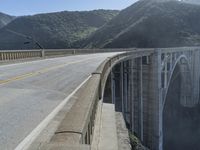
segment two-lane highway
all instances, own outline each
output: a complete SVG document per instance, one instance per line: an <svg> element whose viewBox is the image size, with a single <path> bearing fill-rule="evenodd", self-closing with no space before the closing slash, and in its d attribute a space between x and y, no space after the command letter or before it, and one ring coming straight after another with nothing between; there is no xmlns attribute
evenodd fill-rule
<svg viewBox="0 0 200 150"><path fill-rule="evenodd" d="M98 53L100 54L81 55L64 57L41 60L16 64L6 65L0 66L0 150L12 150L16 148L21 141L30 134L32 130L36 128L39 123L43 120L77 87L107 58L117 54L118 53Z"/></svg>

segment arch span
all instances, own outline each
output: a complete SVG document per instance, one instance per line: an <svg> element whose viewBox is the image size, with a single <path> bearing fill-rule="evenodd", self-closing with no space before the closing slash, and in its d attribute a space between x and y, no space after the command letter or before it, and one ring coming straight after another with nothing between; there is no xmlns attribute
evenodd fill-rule
<svg viewBox="0 0 200 150"><path fill-rule="evenodd" d="M175 79L176 79L179 74L181 79L180 86L180 91L181 97L180 101L182 105L188 107L192 107L196 105L195 101L193 101L193 93L192 95L193 84L191 74L191 72L188 60L186 56L185 55L181 55L176 61L171 72L170 71L169 81L168 85L166 89L166 93L164 97L163 104L163 110L166 102L168 92L169 94L169 90L171 86L171 85Z"/></svg>
<svg viewBox="0 0 200 150"><path fill-rule="evenodd" d="M199 120L198 118L199 112L198 107L194 107L196 106L194 99L193 101L193 85L189 65L187 60L185 56L181 56L177 61L175 66L171 75L163 105L163 109L162 113L163 119L163 149L165 150L169 150L173 149L180 150L195 149L195 147L200 147L198 140L197 140L199 136L199 128L197 124L199 124Z"/></svg>

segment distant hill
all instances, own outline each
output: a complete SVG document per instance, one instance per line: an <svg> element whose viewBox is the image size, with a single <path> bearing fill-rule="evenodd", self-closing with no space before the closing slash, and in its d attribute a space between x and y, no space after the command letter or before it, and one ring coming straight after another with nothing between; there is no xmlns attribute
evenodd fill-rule
<svg viewBox="0 0 200 150"><path fill-rule="evenodd" d="M32 37L37 41L45 48L71 48L73 42L74 42L86 37L95 31L114 17L120 12L116 10L95 10L93 11L87 11L77 12L79 11L72 12L66 11L53 13L33 15L34 16L25 16L19 17L14 20L9 24L0 29L0 49L28 49L39 48L32 42L28 44L27 43L28 40L25 37L11 33L10 30Z"/></svg>
<svg viewBox="0 0 200 150"><path fill-rule="evenodd" d="M200 5L193 5L173 0L174 1L166 0L139 0L138 2L127 8L121 11L120 14L98 30L85 40L80 42L82 45L82 47L94 48L95 47L110 47L114 48L129 47L165 47L188 46L193 46L200 45Z"/></svg>
<svg viewBox="0 0 200 150"><path fill-rule="evenodd" d="M11 16L8 15L0 12L0 28L1 28L11 22L15 17Z"/></svg>
<svg viewBox="0 0 200 150"><path fill-rule="evenodd" d="M194 4L200 4L200 1L198 0L181 0L184 2Z"/></svg>

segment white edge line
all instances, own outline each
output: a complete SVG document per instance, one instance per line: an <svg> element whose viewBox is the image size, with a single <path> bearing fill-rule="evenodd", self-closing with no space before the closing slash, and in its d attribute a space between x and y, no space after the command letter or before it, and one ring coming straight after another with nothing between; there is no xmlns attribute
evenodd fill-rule
<svg viewBox="0 0 200 150"><path fill-rule="evenodd" d="M27 150L33 142L49 123L57 114L65 105L68 101L82 86L90 79L91 75L83 81L74 91L59 104L45 119L30 133L24 140L19 143L19 145L14 149L17 150Z"/></svg>

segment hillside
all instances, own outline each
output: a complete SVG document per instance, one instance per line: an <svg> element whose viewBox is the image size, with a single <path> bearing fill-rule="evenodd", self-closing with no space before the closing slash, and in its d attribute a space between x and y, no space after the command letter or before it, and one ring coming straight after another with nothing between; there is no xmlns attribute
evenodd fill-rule
<svg viewBox="0 0 200 150"><path fill-rule="evenodd" d="M166 1L158 2L158 0L141 0L136 3L120 12L120 14L90 36L87 40L81 42L83 47L113 47L111 48L119 47L117 48L124 47L165 47L188 46L193 46L200 45L200 5L195 5L189 4L177 1Z"/></svg>
<svg viewBox="0 0 200 150"><path fill-rule="evenodd" d="M11 22L15 17L11 16L8 15L0 12L0 28L1 28Z"/></svg>
<svg viewBox="0 0 200 150"><path fill-rule="evenodd" d="M11 30L29 36L33 37L37 41L45 48L71 48L72 43L76 41L86 37L95 31L100 27L106 23L111 19L118 14L118 11L112 10L94 10L96 11L68 12L68 11L53 13L44 14L40 14L32 16L27 16L19 17L6 26L0 29L0 49L27 49L38 48L33 42L26 44L29 40L22 36L14 34L8 31Z"/></svg>
<svg viewBox="0 0 200 150"><path fill-rule="evenodd" d="M200 1L198 0L183 0L184 2L194 4L200 4Z"/></svg>

